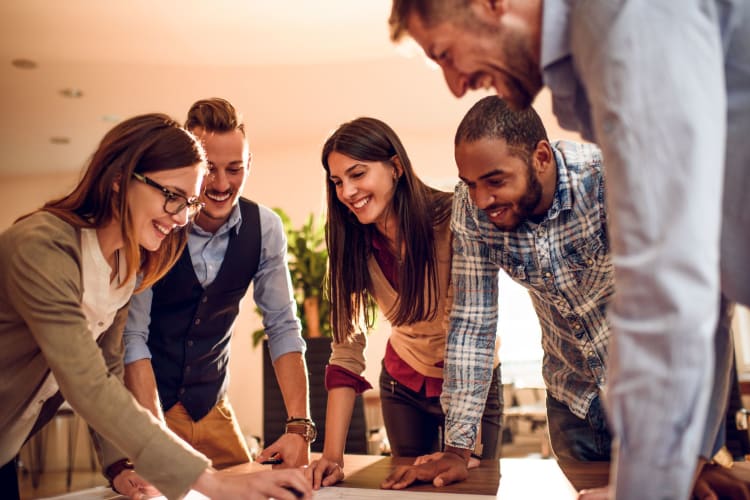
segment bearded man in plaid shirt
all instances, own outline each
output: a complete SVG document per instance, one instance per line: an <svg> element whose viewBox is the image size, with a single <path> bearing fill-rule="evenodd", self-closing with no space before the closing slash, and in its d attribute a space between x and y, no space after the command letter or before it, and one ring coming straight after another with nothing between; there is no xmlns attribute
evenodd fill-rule
<svg viewBox="0 0 750 500"><path fill-rule="evenodd" d="M550 143L540 117L532 108L513 112L499 97L491 96L478 101L462 120L455 137L455 156L461 182L455 188L451 226L453 237L452 286L454 292L446 350L442 404L446 410L445 453L417 461L424 465L396 469L383 486L402 487L415 479L430 480L437 486L464 479L490 382L498 315L498 272L502 270L528 290L542 329L543 375L547 389L547 413L551 446L563 471L573 461L610 461L612 439L600 395L606 384L606 363L610 332L605 312L614 290L613 266L609 254L602 155L596 144L561 141ZM717 438L724 411L716 411L712 430L706 434L706 447L716 453L723 444L723 434ZM717 381L714 396L717 407L728 389L728 381ZM719 327L729 329L728 312ZM729 356L731 345L716 346Z"/></svg>

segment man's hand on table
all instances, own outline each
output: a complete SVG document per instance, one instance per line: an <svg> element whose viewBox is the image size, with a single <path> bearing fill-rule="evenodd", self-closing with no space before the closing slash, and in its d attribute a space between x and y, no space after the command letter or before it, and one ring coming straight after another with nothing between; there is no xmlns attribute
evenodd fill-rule
<svg viewBox="0 0 750 500"><path fill-rule="evenodd" d="M750 500L750 484L746 481L737 477L733 474L732 470L718 465L706 464L703 467L693 489L693 498L701 500L716 500L726 498L730 498L734 500Z"/></svg>
<svg viewBox="0 0 750 500"><path fill-rule="evenodd" d="M446 450L440 458L416 465L396 467L386 479L381 484L381 488L388 489L404 489L416 481L425 482L431 482L434 486L439 487L465 480L468 476L468 463L470 451L446 446Z"/></svg>
<svg viewBox="0 0 750 500"><path fill-rule="evenodd" d="M282 463L273 465L273 468L285 468L300 467L308 464L310 457L310 450L309 445L300 434L286 433L279 437L276 441L264 449L256 458L256 462L262 463L270 459L280 459Z"/></svg>
<svg viewBox="0 0 750 500"><path fill-rule="evenodd" d="M730 468L709 464L702 466L693 488L692 498L699 500L717 500L727 498L739 500L750 500L750 483L734 474ZM610 499L608 487L604 487L580 491L577 500L606 500Z"/></svg>
<svg viewBox="0 0 750 500"><path fill-rule="evenodd" d="M342 463L333 459L329 459L323 456L319 459L313 461L305 471L305 475L311 483L314 490L318 490L321 486L324 487L331 486L343 480L344 476Z"/></svg>
<svg viewBox="0 0 750 500"><path fill-rule="evenodd" d="M444 455L445 452L436 452L431 454L421 456L416 458L413 465L420 465L424 464L441 459ZM470 456L468 463L468 470L479 467L481 461L473 456Z"/></svg>

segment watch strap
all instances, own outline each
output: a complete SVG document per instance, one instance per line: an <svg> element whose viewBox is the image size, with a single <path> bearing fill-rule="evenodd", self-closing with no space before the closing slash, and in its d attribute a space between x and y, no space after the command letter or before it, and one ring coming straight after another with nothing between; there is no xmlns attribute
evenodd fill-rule
<svg viewBox="0 0 750 500"><path fill-rule="evenodd" d="M121 493L114 486L113 482L116 477L124 470L133 470L134 466L132 462L127 458L123 458L111 464L105 469L104 473L109 482L109 486L114 492Z"/></svg>
<svg viewBox="0 0 750 500"><path fill-rule="evenodd" d="M285 433L290 433L297 434L303 437L308 444L314 442L317 436L317 430L313 421L308 418L291 418L286 421Z"/></svg>

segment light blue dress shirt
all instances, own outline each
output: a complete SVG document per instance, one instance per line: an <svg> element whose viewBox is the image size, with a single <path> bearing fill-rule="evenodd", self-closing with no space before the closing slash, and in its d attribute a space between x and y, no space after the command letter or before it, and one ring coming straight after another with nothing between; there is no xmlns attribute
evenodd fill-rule
<svg viewBox="0 0 750 500"><path fill-rule="evenodd" d="M293 352L304 352L306 345L300 334L301 326L296 314L296 305L287 264L287 241L281 220L270 208L259 205L261 230L261 249L258 269L252 281L254 301L262 313L264 328L268 336L270 353L273 360L286 353ZM193 224L189 232L187 248L189 252L197 278L203 287L210 285L216 277L227 249L231 230L238 232L242 221L239 205L236 205L229 218L215 233L210 233ZM132 297L126 326L123 334L125 346L125 365L141 359L151 359L151 354L147 344L149 332L150 314L153 292L149 288Z"/></svg>
<svg viewBox="0 0 750 500"><path fill-rule="evenodd" d="M704 433L714 374L714 335L721 287L732 299L750 303L750 210L744 200L750 187L750 3L745 0L544 0L541 58L544 79L553 94L553 111L563 127L578 131L601 146L604 155L616 291L609 316L613 331L608 360L608 412L616 438L612 479L617 499L683 499L689 496L696 460L705 438Z"/></svg>

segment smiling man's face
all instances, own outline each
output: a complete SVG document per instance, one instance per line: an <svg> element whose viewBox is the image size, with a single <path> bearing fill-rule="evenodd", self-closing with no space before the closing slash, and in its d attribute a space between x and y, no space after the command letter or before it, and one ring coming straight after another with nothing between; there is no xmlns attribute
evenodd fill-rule
<svg viewBox="0 0 750 500"><path fill-rule="evenodd" d="M543 189L530 157L526 160L508 147L505 139L483 138L472 142L462 142L456 147L455 154L459 177L468 186L470 196L479 209L484 211L491 222L499 229L508 231L513 229L533 215L544 210L541 206Z"/></svg>
<svg viewBox="0 0 750 500"><path fill-rule="evenodd" d="M222 224L229 218L242 193L249 170L250 155L248 144L241 130L237 129L227 132L205 132L198 128L193 132L200 138L205 150L208 163L208 174L205 179L203 192L201 198L205 205L196 222L205 229L210 230L206 225ZM206 224L210 221L215 224Z"/></svg>
<svg viewBox="0 0 750 500"><path fill-rule="evenodd" d="M501 14L480 6L473 5L450 19L428 26L414 11L408 18L408 33L423 49L428 57L441 67L447 84L455 97L462 97L468 90L493 88L514 109L524 109L529 106L542 87L542 79L537 57L532 47L533 37L519 17Z"/></svg>

